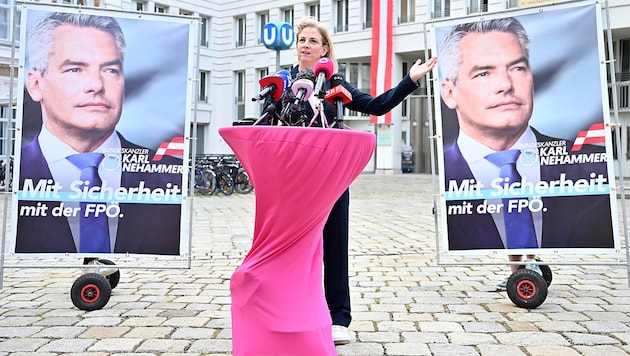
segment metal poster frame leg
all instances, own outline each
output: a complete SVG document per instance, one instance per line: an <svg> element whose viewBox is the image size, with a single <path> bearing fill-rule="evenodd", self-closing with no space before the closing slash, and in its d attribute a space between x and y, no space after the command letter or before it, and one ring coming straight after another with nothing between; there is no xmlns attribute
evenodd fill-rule
<svg viewBox="0 0 630 356"><path fill-rule="evenodd" d="M628 227L626 211L625 196L624 169L623 159L622 159L620 154L617 161L619 173L619 177L618 188L621 201L621 207L623 219L623 232L625 244L626 262L628 284L630 287L630 250L628 232ZM616 139L617 152L620 153L622 148L621 141L621 125L619 120L618 97L616 78L615 75L611 75L611 83L612 89L611 91L613 107L613 124L612 129ZM614 55L612 37L612 31L610 23L610 16L608 0L604 1L605 7L606 29L608 49L609 56ZM607 60L609 66L610 73L614 73L614 58Z"/></svg>

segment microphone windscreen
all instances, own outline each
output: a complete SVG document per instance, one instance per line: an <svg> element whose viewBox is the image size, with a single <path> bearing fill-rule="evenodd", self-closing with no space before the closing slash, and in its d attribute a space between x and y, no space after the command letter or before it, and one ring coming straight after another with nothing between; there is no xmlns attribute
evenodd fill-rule
<svg viewBox="0 0 630 356"><path fill-rule="evenodd" d="M298 79L292 84L291 88L293 92L296 96L301 95L301 100L304 101L308 100L313 91L314 86L312 81L308 79Z"/></svg>
<svg viewBox="0 0 630 356"><path fill-rule="evenodd" d="M314 69L314 73L318 76L322 70L325 74L325 80L329 80L332 75L334 71L334 64L332 60L330 58L326 57L321 57L315 65Z"/></svg>
<svg viewBox="0 0 630 356"><path fill-rule="evenodd" d="M312 69L304 69L297 74L296 78L297 80L302 79L306 79L312 81L314 84L316 80L316 77Z"/></svg>
<svg viewBox="0 0 630 356"><path fill-rule="evenodd" d="M334 73L336 74L332 75L330 85L331 88L343 84L344 80L343 74L339 73Z"/></svg>
<svg viewBox="0 0 630 356"><path fill-rule="evenodd" d="M296 97L292 90L287 90L289 91L286 91L283 97L283 102L282 100L283 106L284 106L288 104L292 104L296 99Z"/></svg>
<svg viewBox="0 0 630 356"><path fill-rule="evenodd" d="M337 73L331 77L330 81L331 85L329 90L326 91L325 98L327 101L334 105L340 99L344 105L352 101L352 94L343 86L344 80L343 74Z"/></svg>
<svg viewBox="0 0 630 356"><path fill-rule="evenodd" d="M292 76L290 71L286 70L282 70L277 73L278 77L279 75L283 80L283 84L281 92L280 96L281 94L289 88ZM279 100L281 98L279 98L275 100Z"/></svg>

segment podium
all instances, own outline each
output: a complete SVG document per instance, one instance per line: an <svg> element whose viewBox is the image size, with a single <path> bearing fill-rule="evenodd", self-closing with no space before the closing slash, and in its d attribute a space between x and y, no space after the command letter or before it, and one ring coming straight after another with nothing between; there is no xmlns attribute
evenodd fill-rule
<svg viewBox="0 0 630 356"><path fill-rule="evenodd" d="M337 355L331 334L332 324L322 285L323 227L335 202L364 168L372 155L375 145L375 136L370 133L348 130L279 126L238 126L219 128L219 133L233 150L248 173L255 188L256 197L253 245L239 268L233 273L230 284L231 300L233 354L237 356L252 355L289 355L312 356Z"/></svg>

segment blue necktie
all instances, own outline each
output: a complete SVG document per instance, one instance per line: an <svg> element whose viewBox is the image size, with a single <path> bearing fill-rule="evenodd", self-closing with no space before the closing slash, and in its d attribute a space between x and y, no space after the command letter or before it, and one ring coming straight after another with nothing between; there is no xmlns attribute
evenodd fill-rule
<svg viewBox="0 0 630 356"><path fill-rule="evenodd" d="M503 198L503 216L505 225L507 249L533 248L537 248L538 246L534 228L532 216L530 210L526 207L518 211L518 204L513 205L511 213L508 210L510 200L519 200L514 198ZM488 161L500 168L500 177L506 179L510 184L521 181L521 177L516 168L516 162L520 154L519 150L512 149L512 150L501 151L490 154L485 157Z"/></svg>
<svg viewBox="0 0 630 356"><path fill-rule="evenodd" d="M84 253L110 253L109 231L107 215L100 210L97 214L93 209L90 211L86 211L87 202L81 202L80 235L79 252ZM102 153L85 153L72 155L67 157L69 161L81 170L80 180L89 188L102 186L102 181L98 174L98 167L104 156Z"/></svg>

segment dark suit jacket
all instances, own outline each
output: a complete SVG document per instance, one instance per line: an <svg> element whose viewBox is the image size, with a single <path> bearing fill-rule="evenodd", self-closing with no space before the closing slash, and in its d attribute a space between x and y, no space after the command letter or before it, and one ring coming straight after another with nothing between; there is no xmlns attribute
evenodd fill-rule
<svg viewBox="0 0 630 356"><path fill-rule="evenodd" d="M179 255L181 204L121 203L121 207L114 253ZM50 214L52 208L59 205L59 201L43 202L40 203L48 205L48 214L44 216L28 216L20 215L21 206L36 206L37 201L19 200L18 207L16 253L73 253L77 252L67 219L63 217L55 217ZM19 189L23 189L24 179L33 179L35 183L40 179L53 179L37 139L23 146L21 152ZM165 187L170 182L182 188L181 174L126 172L122 171L121 187L137 187L142 180L147 188ZM137 149L145 149L126 140L119 134L122 148ZM170 156L165 156L159 163L174 164L182 164L181 160ZM153 157L154 151L149 150L149 158Z"/></svg>
<svg viewBox="0 0 630 356"><path fill-rule="evenodd" d="M396 86L375 97L354 87L344 79L343 86L350 92L352 99L344 107L348 109L371 115L384 115L390 111L404 100L409 95L418 88L417 84L407 74ZM335 106L324 99L324 112L329 124L333 124L337 114ZM306 104L305 108L309 122L313 115L313 111L310 105ZM294 66L291 72L293 79L297 77L299 71L298 66ZM300 112L292 112L292 122L297 122ZM324 92L331 88L331 81L327 80L323 87ZM274 104L277 108L282 108L282 99ZM282 110L278 109L278 113Z"/></svg>
<svg viewBox="0 0 630 356"><path fill-rule="evenodd" d="M546 209L543 213L542 248L613 248L613 233L610 202L609 195L583 195L581 196L553 197L542 197L543 203ZM460 214L447 216L449 250L492 249L505 249L491 214L475 214L470 215ZM541 165L541 181L558 180L561 173L566 173L566 180L590 179L590 173L602 174L607 178L606 163L594 163L551 165ZM444 170L446 189L450 180L456 180L458 183L465 179L474 179L473 175L456 142L444 152ZM601 146L584 145L579 153L600 153L605 151ZM534 130L538 142L564 141L545 136ZM473 205L472 211L476 211L477 206L484 200L469 200ZM460 205L462 201L447 201L447 208L452 205ZM567 140L567 150L571 150L572 142Z"/></svg>

